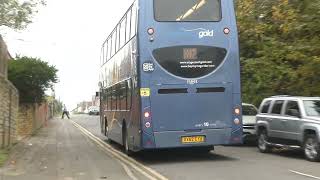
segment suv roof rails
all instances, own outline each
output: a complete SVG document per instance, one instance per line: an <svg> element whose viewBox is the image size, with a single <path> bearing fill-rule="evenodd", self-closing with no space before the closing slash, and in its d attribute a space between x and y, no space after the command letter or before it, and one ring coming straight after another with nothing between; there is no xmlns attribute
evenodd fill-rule
<svg viewBox="0 0 320 180"><path fill-rule="evenodd" d="M293 97L289 95L274 95L276 96L271 96L271 98L274 97Z"/></svg>

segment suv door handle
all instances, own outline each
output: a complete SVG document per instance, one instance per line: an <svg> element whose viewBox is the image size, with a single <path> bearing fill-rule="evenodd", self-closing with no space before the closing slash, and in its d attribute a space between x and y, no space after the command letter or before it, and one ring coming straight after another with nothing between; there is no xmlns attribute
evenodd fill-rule
<svg viewBox="0 0 320 180"><path fill-rule="evenodd" d="M281 122L285 123L286 122L288 121L286 120L281 120Z"/></svg>

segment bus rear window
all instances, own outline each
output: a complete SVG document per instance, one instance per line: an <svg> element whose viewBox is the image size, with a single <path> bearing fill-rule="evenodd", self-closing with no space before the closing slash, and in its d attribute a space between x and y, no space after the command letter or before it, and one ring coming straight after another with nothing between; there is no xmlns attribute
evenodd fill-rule
<svg viewBox="0 0 320 180"><path fill-rule="evenodd" d="M220 0L154 0L154 4L155 18L158 21L221 21L221 4Z"/></svg>

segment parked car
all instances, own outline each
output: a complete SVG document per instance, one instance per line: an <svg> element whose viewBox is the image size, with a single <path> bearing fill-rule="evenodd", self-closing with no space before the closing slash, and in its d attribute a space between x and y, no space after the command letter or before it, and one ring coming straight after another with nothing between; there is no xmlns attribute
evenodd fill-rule
<svg viewBox="0 0 320 180"><path fill-rule="evenodd" d="M90 106L88 109L88 114L91 115L99 115L100 111L99 107L97 106Z"/></svg>
<svg viewBox="0 0 320 180"><path fill-rule="evenodd" d="M255 127L256 123L256 116L258 112L258 110L254 105L245 103L242 103L242 107L243 125L243 134L244 142L255 141L257 136L256 135Z"/></svg>
<svg viewBox="0 0 320 180"><path fill-rule="evenodd" d="M313 161L320 161L320 98L316 97L303 97L281 96L274 96L269 98L264 99L260 106L258 115L256 117L257 124L256 125L256 129L258 136L258 148L263 153L269 152L272 147L283 147L291 149L303 149L306 159Z"/></svg>

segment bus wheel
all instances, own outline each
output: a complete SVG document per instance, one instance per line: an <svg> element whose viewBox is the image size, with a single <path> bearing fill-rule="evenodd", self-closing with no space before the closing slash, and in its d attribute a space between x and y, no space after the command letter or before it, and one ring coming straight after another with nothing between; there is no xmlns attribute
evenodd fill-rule
<svg viewBox="0 0 320 180"><path fill-rule="evenodd" d="M214 150L214 146L207 146L205 147L201 147L195 148L195 151L198 153L204 154L209 153Z"/></svg>
<svg viewBox="0 0 320 180"><path fill-rule="evenodd" d="M108 127L108 123L106 118L104 118L104 123L105 121L104 126L105 126L104 129L104 135L107 136L108 134L108 129L109 131Z"/></svg>
<svg viewBox="0 0 320 180"><path fill-rule="evenodd" d="M122 133L123 137L123 144L125 155L126 153L129 157L130 156L132 155L132 151L130 151L128 141L128 135L125 125L123 129L123 135Z"/></svg>

